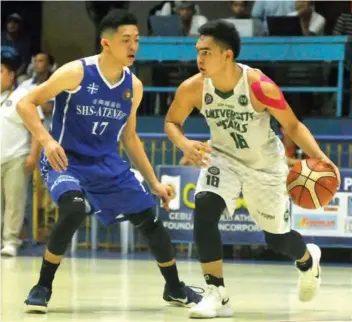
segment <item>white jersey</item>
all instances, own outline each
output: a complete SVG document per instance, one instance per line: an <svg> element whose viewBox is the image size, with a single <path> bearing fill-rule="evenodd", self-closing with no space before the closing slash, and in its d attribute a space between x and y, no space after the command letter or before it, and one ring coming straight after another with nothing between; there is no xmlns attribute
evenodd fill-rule
<svg viewBox="0 0 352 322"><path fill-rule="evenodd" d="M254 169L262 169L269 168L276 165L281 162L285 162L285 149L280 139L271 128L270 123L270 115L268 111L257 113L253 107L250 100L250 92L247 73L251 68L249 66L238 64L243 70L243 74L233 91L227 93L223 93L215 89L210 78L204 79L201 113L205 116L211 132L211 146L214 152L219 152L229 157L233 158L247 166Z"/></svg>

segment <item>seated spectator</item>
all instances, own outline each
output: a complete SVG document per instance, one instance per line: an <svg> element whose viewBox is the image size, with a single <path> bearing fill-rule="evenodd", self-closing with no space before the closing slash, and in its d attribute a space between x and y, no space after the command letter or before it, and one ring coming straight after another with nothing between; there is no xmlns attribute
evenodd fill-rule
<svg viewBox="0 0 352 322"><path fill-rule="evenodd" d="M30 41L28 37L24 35L24 32L21 25L22 23L22 17L16 13L7 16L6 29L1 35L1 56L6 58L13 59L18 57L20 61L20 65L16 72L17 77L21 75L25 74L26 68L30 60Z"/></svg>
<svg viewBox="0 0 352 322"><path fill-rule="evenodd" d="M162 1L151 9L149 12L148 16L156 15L157 16L165 16L174 14L175 12L176 5L179 3L181 3L184 1ZM194 6L196 15L201 15L199 5L195 4Z"/></svg>
<svg viewBox="0 0 352 322"><path fill-rule="evenodd" d="M31 90L47 80L48 80L51 75L54 64L54 60L53 56L46 52L40 52L34 56L33 68L34 76L31 78L23 82L20 86ZM45 116L46 127L49 128L49 124L51 123L51 116L53 108L54 98L48 102L41 106L41 108Z"/></svg>
<svg viewBox="0 0 352 322"><path fill-rule="evenodd" d="M34 169L38 163L40 148L39 144L33 137L31 141L30 133L25 127L16 110L16 105L29 91L22 87L15 87L16 81L16 67L11 60L2 57L1 66L1 107L0 112L1 130L0 134L1 148L1 195L4 196L2 206L3 222L2 247L1 256L16 256L18 247L22 244L19 237L23 223L24 217L28 184L28 176Z"/></svg>
<svg viewBox="0 0 352 322"><path fill-rule="evenodd" d="M343 13L339 16L335 25L333 29L333 35L343 35L352 36L352 12L351 12L349 13ZM352 7L351 6L351 11L352 11Z"/></svg>
<svg viewBox="0 0 352 322"><path fill-rule="evenodd" d="M262 30L263 30L262 22L256 18L252 19L249 11L249 7L250 3L247 1L230 1L232 15L228 18L223 20L234 24L240 36L243 37L262 36L263 34Z"/></svg>
<svg viewBox="0 0 352 322"><path fill-rule="evenodd" d="M263 34L268 34L268 29L266 19L269 16L285 16L297 9L295 9L295 0L279 1L263 0L259 0L255 2L251 14L253 18L257 18L261 20L263 24L263 31L262 29Z"/></svg>
<svg viewBox="0 0 352 322"><path fill-rule="evenodd" d="M195 4L191 2L187 1L184 1L176 3L175 12L180 16L182 25L183 33L186 36L195 36L199 35L198 28L207 22L207 18L201 15L197 15L196 12Z"/></svg>
<svg viewBox="0 0 352 322"><path fill-rule="evenodd" d="M247 1L231 1L231 9L232 13L231 18L236 19L248 19L251 17L249 11L249 2Z"/></svg>
<svg viewBox="0 0 352 322"><path fill-rule="evenodd" d="M314 35L319 36L324 34L325 18L321 15L316 12L315 11L312 1L306 0L296 0L296 11L289 13L289 16L298 16L300 17L302 32L304 36L310 36Z"/></svg>

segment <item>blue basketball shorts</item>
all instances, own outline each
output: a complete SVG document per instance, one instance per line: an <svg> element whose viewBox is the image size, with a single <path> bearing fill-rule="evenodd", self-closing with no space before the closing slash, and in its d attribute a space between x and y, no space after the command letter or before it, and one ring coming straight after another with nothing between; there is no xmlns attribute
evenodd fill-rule
<svg viewBox="0 0 352 322"><path fill-rule="evenodd" d="M85 195L89 204L87 214L96 214L103 224L108 225L118 221L127 220L124 215L138 213L156 205L153 197L136 178L128 163L120 159L118 155L112 154L108 155L103 158L94 158L79 156L66 153L69 161L68 169L63 172L56 172L50 165L44 154L42 154L40 165L41 174L47 186L52 199L58 204L60 197L65 193L69 191L82 191Z"/></svg>

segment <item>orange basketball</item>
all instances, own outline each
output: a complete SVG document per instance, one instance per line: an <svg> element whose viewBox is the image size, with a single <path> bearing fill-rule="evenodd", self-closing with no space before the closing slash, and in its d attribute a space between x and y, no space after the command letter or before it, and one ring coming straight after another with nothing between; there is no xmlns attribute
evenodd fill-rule
<svg viewBox="0 0 352 322"><path fill-rule="evenodd" d="M338 184L337 177L333 168L328 164L322 161L315 159L306 159L308 160L303 160L295 165L291 170L288 175L286 183L288 192L293 202L300 207L307 209L317 209L326 206L332 199L338 188Z"/></svg>

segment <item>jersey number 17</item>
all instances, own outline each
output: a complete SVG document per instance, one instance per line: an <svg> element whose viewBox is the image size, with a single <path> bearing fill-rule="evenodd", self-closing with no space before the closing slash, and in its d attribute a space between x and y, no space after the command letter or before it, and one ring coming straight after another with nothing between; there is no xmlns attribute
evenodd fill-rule
<svg viewBox="0 0 352 322"><path fill-rule="evenodd" d="M93 125L92 134L97 135L102 135L107 127L109 123L110 122L93 122Z"/></svg>

